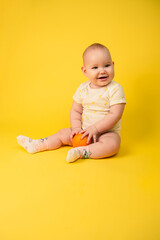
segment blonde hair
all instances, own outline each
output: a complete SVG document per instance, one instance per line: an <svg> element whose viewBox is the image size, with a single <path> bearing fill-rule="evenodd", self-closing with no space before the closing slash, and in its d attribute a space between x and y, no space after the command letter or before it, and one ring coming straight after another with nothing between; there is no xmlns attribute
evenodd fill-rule
<svg viewBox="0 0 160 240"><path fill-rule="evenodd" d="M102 44L98 43L93 43L95 44L92 44L86 48L84 52L83 53L82 58L83 56L83 63L85 58L85 57L88 51L94 49L105 49L109 54L111 59L111 56L108 48Z"/></svg>

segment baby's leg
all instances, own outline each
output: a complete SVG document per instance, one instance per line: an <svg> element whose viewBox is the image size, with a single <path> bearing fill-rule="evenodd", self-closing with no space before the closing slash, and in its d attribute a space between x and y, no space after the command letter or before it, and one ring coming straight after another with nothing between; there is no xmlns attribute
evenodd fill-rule
<svg viewBox="0 0 160 240"><path fill-rule="evenodd" d="M17 139L18 143L30 153L34 153L47 150L53 150L58 148L62 146L63 145L72 145L72 143L70 139L71 131L71 129L69 128L64 128L66 129L62 129L58 132L48 137L41 139L39 139L35 140L21 135L17 137Z"/></svg>
<svg viewBox="0 0 160 240"><path fill-rule="evenodd" d="M114 132L109 132L104 134L103 134L99 137L98 142L90 144L90 145L83 147L71 148L73 149L69 150L67 157L67 162L73 162L78 159L81 158L102 158L109 157L114 155L119 151L120 145L121 140L119 134Z"/></svg>
<svg viewBox="0 0 160 240"><path fill-rule="evenodd" d="M72 145L72 142L70 138L71 134L71 128L63 128L65 129L60 129L58 133L57 131L57 133L50 136L49 135L47 142L48 140L48 148L49 150L53 150L65 145Z"/></svg>

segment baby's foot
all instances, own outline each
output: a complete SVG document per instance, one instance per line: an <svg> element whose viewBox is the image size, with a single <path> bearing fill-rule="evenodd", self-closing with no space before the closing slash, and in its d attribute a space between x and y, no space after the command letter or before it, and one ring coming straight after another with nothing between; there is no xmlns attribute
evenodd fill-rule
<svg viewBox="0 0 160 240"><path fill-rule="evenodd" d="M28 137L21 135L20 134L17 138L18 144L23 147L23 148L27 150L27 152L32 153L34 153L46 150L48 149L48 145L47 138L34 140Z"/></svg>
<svg viewBox="0 0 160 240"><path fill-rule="evenodd" d="M68 151L67 159L66 157L67 162L69 162L70 163L75 161L81 157L81 151L77 148L73 148Z"/></svg>
<svg viewBox="0 0 160 240"><path fill-rule="evenodd" d="M74 162L75 161L81 158L85 159L90 158L91 153L88 147L88 145L86 148L82 147L78 147L70 149L68 152L67 158L66 159L68 163Z"/></svg>

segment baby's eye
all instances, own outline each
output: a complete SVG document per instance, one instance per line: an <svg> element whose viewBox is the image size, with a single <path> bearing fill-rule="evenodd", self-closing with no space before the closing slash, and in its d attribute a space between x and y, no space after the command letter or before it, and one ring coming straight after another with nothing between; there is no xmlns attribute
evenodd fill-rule
<svg viewBox="0 0 160 240"><path fill-rule="evenodd" d="M99 67L94 66L96 67L91 68L93 69L97 69Z"/></svg>
<svg viewBox="0 0 160 240"><path fill-rule="evenodd" d="M105 66L105 67L109 67L111 65L108 64L106 65Z"/></svg>

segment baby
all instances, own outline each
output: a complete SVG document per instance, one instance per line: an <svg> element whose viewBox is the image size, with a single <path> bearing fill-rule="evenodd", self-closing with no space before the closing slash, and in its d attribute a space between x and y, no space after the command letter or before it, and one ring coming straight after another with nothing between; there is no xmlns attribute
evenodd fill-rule
<svg viewBox="0 0 160 240"><path fill-rule="evenodd" d="M109 51L107 47L98 43L94 43L85 50L83 54L83 65L81 69L83 73L89 80L80 85L73 97L73 102L70 113L70 119L71 127L59 130L57 133L45 138L35 140L21 135L17 137L18 143L30 153L33 153L48 150L53 150L65 145L72 146L72 139L76 133L83 133L82 138L88 135L88 142L92 139L92 143L86 146L73 148L68 151L67 162L73 162L81 158L103 158L113 156L119 151L121 139L120 136L120 129L121 119L126 102L124 92L122 86L113 80L114 76L114 62L113 62Z"/></svg>

